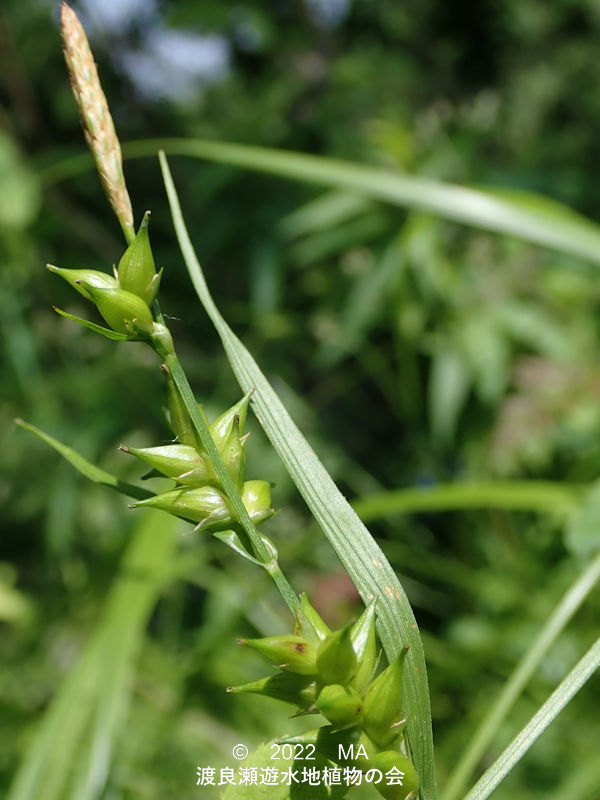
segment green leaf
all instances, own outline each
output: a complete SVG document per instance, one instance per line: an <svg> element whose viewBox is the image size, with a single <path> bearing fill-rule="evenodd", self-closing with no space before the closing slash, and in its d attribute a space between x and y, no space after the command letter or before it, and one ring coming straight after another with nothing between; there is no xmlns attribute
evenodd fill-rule
<svg viewBox="0 0 600 800"><path fill-rule="evenodd" d="M198 295L220 336L234 372L244 392L255 389L252 401L257 417L323 531L331 543L366 604L377 598L378 625L381 639L390 661L397 655L404 645L409 645L405 684L405 708L408 718L408 733L416 767L421 779L423 800L435 800L436 794L429 694L423 649L415 618L400 582L380 549L335 484L316 455L291 418L273 389L248 351L228 326L212 300L185 226L176 192L165 157L161 152L161 165L179 244Z"/></svg>
<svg viewBox="0 0 600 800"><path fill-rule="evenodd" d="M168 574L175 543L173 519L163 514L147 515L135 529L123 560L122 569L108 595L99 620L79 660L63 681L37 728L9 791L7 800L97 800L103 796L112 753L117 739L125 724L134 668L148 619Z"/></svg>
<svg viewBox="0 0 600 800"><path fill-rule="evenodd" d="M285 239L291 239L318 231L325 230L355 217L372 207L372 203L361 196L344 192L332 191L326 193L298 208L280 221L278 226L279 234Z"/></svg>
<svg viewBox="0 0 600 800"><path fill-rule="evenodd" d="M539 633L534 639L473 733L467 745L461 749L461 754L449 776L443 792L443 800L455 800L460 797L469 778L480 761L506 717L544 657L571 619L600 580L600 554L585 568L561 598L558 604L541 628Z"/></svg>
<svg viewBox="0 0 600 800"><path fill-rule="evenodd" d="M586 488L584 485L555 483L548 481L491 481L487 482L443 483L425 487L413 487L387 491L358 498L351 503L363 522L400 514L471 509L495 509L511 511L525 511L568 515L577 509Z"/></svg>
<svg viewBox="0 0 600 800"><path fill-rule="evenodd" d="M136 157L155 154L159 147L170 154L191 156L267 173L281 177L347 191L411 209L425 211L446 219L497 233L507 234L600 264L600 227L590 220L550 198L515 190L504 192L496 188L489 190L451 184L380 168L314 155L223 142L188 139L167 139L132 142L124 146L125 156Z"/></svg>
<svg viewBox="0 0 600 800"><path fill-rule="evenodd" d="M489 797L498 785L507 775L557 716L600 666L600 637L570 672L539 710L504 751L497 761L489 768L465 797L464 800L484 800Z"/></svg>
<svg viewBox="0 0 600 800"><path fill-rule="evenodd" d="M439 217L489 231L509 235L599 264L600 260L600 227L589 219L554 200L534 193L496 188L471 188L332 158L232 143L194 139L173 138L140 140L123 144L123 151L126 158L153 157L160 148L169 154L195 157L271 174L280 177L332 188L368 197L410 209L429 212ZM89 155L83 154L55 163L38 175L45 186L92 169L93 161Z"/></svg>
<svg viewBox="0 0 600 800"><path fill-rule="evenodd" d="M154 493L123 481L94 465L74 450L35 426L20 419L15 419L16 424L36 435L54 449L84 476L94 482L108 486L127 496L133 497L137 499L144 499L154 496Z"/></svg>

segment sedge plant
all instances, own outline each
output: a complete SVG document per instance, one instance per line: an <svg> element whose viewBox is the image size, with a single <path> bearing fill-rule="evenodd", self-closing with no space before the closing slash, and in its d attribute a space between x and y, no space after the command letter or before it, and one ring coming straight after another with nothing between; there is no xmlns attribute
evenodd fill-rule
<svg viewBox="0 0 600 800"><path fill-rule="evenodd" d="M173 436L171 444L138 448L123 444L120 449L148 465L151 474L172 479L172 489L157 494L125 483L91 465L65 446L26 423L91 479L112 486L133 498L132 508L156 508L190 522L197 535L212 535L270 576L292 616L289 634L239 640L241 646L255 650L271 663L272 672L259 680L227 689L233 694L252 693L290 703L298 715L319 715L326 722L282 743L312 746L323 771L345 770L355 783L369 776L380 796L402 800L437 800L427 677L418 627L401 585L385 557L306 442L250 354L224 321L211 297L188 235L165 155L160 153L161 166L178 240L198 296L218 332L244 396L214 420L209 420L194 396L158 300L163 270L156 267L149 237L150 211L145 212L137 229L123 171L121 148L83 28L72 10L63 3L61 21L65 57L83 128L107 197L124 234L126 248L114 272L47 266L97 309L105 325L56 309L60 315L116 342L143 341L155 352L164 376L168 409L166 421ZM360 593L366 608L358 620L331 631L304 593L298 594L281 571L276 546L259 528L273 513L270 484L267 479L246 477L247 413L254 407L261 422ZM462 796L475 765L490 740L492 732L553 640L599 578L600 560L596 558L570 589L522 665L518 668L445 788L447 800ZM512 743L466 795L471 800L484 800L595 670L600 660L600 642L596 642ZM431 184L411 196L412 204L490 229L519 234L528 228L531 240L562 248L561 231L553 233L537 219L489 198L479 221L463 189L448 188L445 197ZM350 169L334 164L323 170L314 158L303 156L272 157L268 169L303 180L330 181L332 185L361 189L393 202L403 202L416 185L393 176L380 176L374 183L360 166ZM217 143L189 146L170 143L171 152L186 152L244 165L266 164L260 151ZM324 796L344 797L350 784L327 787ZM379 639L388 662L383 668ZM588 239L579 236L581 251Z"/></svg>
<svg viewBox="0 0 600 800"><path fill-rule="evenodd" d="M96 308L105 326L55 308L58 314L116 342L144 342L155 352L164 375L168 409L166 416L174 440L168 445L137 448L121 445L120 449L144 462L151 470L150 476L171 478L174 488L137 500L129 506L159 509L193 523L195 532L212 534L269 573L294 618L291 634L239 641L262 654L277 671L256 682L229 688L230 693L257 693L293 704L300 714L319 714L328 722L301 737L314 745L325 770L345 769L370 776L381 796L398 800L415 800L420 782L412 760L403 695L403 676L408 647L399 642L398 653L384 670L378 670L380 659L375 626L376 600L373 596L357 622L331 632L305 594L298 596L279 567L276 547L257 527L273 514L269 481L245 478L247 434L243 433L254 387L211 423L196 400L175 349L173 338L159 305L158 294L163 271L156 268L149 235L150 211L146 211L135 233L132 207L123 172L121 149L84 30L70 6L62 4L61 27L65 57L86 140L93 155L107 197L124 233L127 247L112 273L88 269L71 269L49 264L48 269L63 279Z"/></svg>

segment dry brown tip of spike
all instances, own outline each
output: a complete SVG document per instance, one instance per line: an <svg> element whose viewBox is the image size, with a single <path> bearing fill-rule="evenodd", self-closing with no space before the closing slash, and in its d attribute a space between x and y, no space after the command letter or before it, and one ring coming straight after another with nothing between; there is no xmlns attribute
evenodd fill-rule
<svg viewBox="0 0 600 800"><path fill-rule="evenodd" d="M95 160L107 197L124 230L133 231L133 213L123 174L121 149L104 93L102 89L93 55L84 30L76 14L67 4L63 3L61 7L61 34L63 42L63 50L73 92L77 103L86 140Z"/></svg>

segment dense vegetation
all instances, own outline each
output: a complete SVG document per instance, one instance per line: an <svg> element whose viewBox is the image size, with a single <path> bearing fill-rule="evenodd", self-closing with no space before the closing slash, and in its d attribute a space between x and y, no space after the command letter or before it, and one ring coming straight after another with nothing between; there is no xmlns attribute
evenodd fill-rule
<svg viewBox="0 0 600 800"><path fill-rule="evenodd" d="M191 234L221 312L245 342L348 498L353 501L398 573L417 615L428 661L439 782L441 789L503 684L561 598L599 549L600 496L594 486L600 461L599 256L590 259L456 224L413 208L213 162L174 155L169 158ZM56 9L41 0L8 0L0 11L0 302L3 349L0 495L3 515L0 573L0 785L8 788L41 719L82 664L92 663L69 702L86 704L90 684L98 688L99 728L112 752L107 775L89 797L128 798L197 797L196 766L230 764L230 747L305 728L270 700L226 695L224 688L263 675L263 664L236 649L236 638L289 629L287 612L265 577L210 537L171 525L151 511L130 511L124 498L86 481L42 443L12 424L24 417L125 479L137 481L143 471L116 450L120 442L142 447L170 438L160 411L163 387L159 369L138 343L116 347L53 315L52 304L82 314L83 304L42 265L107 269L122 256L121 238L94 173L78 159L84 146L60 50ZM543 193L593 218L598 216L598 9L588 0L543 5L533 0L476 3L408 2L175 2L154 6L113 27L90 0L81 6L122 142L159 137L203 138L302 151L461 184L485 186L510 199L514 190ZM124 163L137 220L150 208L155 261L165 268L161 300L195 391L212 418L240 396L217 335L190 292L155 156ZM257 423L252 419L248 474L270 479L278 515L265 524L293 585L306 589L329 624L338 626L361 609L358 597ZM574 700L494 796L591 800L598 795L598 695L592 682ZM526 722L597 636L599 599L596 591L554 642L476 765L482 772ZM156 43L166 28L214 38L223 55L218 69L189 85L153 86L149 76L169 72ZM54 743L56 769L84 766L88 744L73 714L65 712ZM429 500L389 493L411 487L430 487ZM529 197L529 206L541 207L558 226L564 213ZM464 494L442 495L447 483L479 484ZM148 574L139 595L134 578L138 567Z"/></svg>

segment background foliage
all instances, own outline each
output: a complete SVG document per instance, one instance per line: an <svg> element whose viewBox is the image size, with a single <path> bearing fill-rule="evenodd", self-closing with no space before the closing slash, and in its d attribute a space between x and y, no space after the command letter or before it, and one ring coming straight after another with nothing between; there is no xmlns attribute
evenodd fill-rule
<svg viewBox="0 0 600 800"><path fill-rule="evenodd" d="M510 511L484 501L467 511L419 511L401 516L372 504L369 525L398 572L418 617L428 658L439 778L441 786L493 698L569 584L598 546L599 385L597 267L505 237L493 236L360 198L192 159L172 158L171 164L196 247L223 315L244 340L347 496L357 500L389 490L459 481L543 479L573 487L583 512L549 505L541 511ZM128 480L141 472L115 449L121 440L139 447L166 440L161 375L138 344L116 347L52 315L51 305L85 311L68 288L44 270L43 263L107 269L122 253L120 234L91 171L62 181L57 165L84 149L60 51L56 7L41 0L8 0L0 11L0 302L3 348L0 461L3 526L0 572L0 784L7 787L43 713L87 647L96 640L106 684L98 709L115 709L97 725L118 735L105 798L194 797L196 765L229 763L230 747L298 728L274 702L227 696L223 687L263 674L260 662L236 651L235 637L284 629L287 615L262 574L229 554L216 542L177 530L175 549L156 537L135 556L135 542L147 541L151 513L127 511L124 499L84 480L50 450L11 423L15 415L28 419ZM327 2L152 3L117 24L90 0L82 10L122 141L160 136L200 137L307 151L460 183L543 192L594 218L600 204L598 181L597 5L589 0L541 4L535 0L469 3ZM162 306L172 321L182 359L210 417L235 401L238 391L211 326L193 299L174 237L156 158L125 163L136 215L151 207L154 256L165 269ZM271 478L279 514L267 526L296 589L307 589L332 625L358 610L356 596L256 424L248 473ZM598 696L589 686L496 793L497 798L560 797L575 784L579 800L597 797ZM599 605L596 592L557 641L497 735L489 759L520 729L596 635ZM193 59L169 67L164 42L173 31L183 31L205 50L203 70L184 81ZM123 583L140 556L146 570L157 558L163 570L146 583L133 630ZM92 747L67 709L71 740L65 734L64 771L79 767ZM115 646L127 640L132 647L115 666Z"/></svg>

